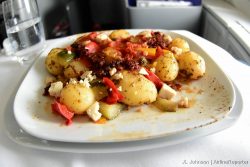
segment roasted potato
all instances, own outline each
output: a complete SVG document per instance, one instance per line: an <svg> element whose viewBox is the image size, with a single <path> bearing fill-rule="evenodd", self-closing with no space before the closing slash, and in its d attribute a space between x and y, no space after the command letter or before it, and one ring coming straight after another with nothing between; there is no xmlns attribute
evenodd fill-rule
<svg viewBox="0 0 250 167"><path fill-rule="evenodd" d="M122 86L121 87L122 89L121 93L124 97L125 98L121 101L125 104L132 106L140 105L146 103L150 103L156 100L157 94L157 90L154 84L143 76L139 74L126 71L122 71L123 79L119 81L118 87Z"/></svg>
<svg viewBox="0 0 250 167"><path fill-rule="evenodd" d="M166 52L168 53L163 53L165 54L157 58L153 64L155 64L155 73L162 81L167 82L165 81L170 81L174 80L177 76L178 75L179 67L177 61L174 56L171 52Z"/></svg>
<svg viewBox="0 0 250 167"><path fill-rule="evenodd" d="M47 56L45 62L46 67L49 73L51 73L53 75L58 75L62 73L63 71L63 67L64 69L63 65L61 65L58 57L58 53L59 53L65 49L59 48L55 48L51 50Z"/></svg>
<svg viewBox="0 0 250 167"><path fill-rule="evenodd" d="M129 37L130 35L130 33L128 31L124 30L120 29L122 30L116 30L112 31L112 33L108 36L113 40L120 39L124 39Z"/></svg>
<svg viewBox="0 0 250 167"><path fill-rule="evenodd" d="M144 36L142 37L148 38L152 37L151 31L150 30L147 30L143 31L138 34L140 36Z"/></svg>
<svg viewBox="0 0 250 167"><path fill-rule="evenodd" d="M191 79L197 79L205 74L206 67L204 59L201 56L194 52L190 51L182 54L178 57L178 61L180 70L181 73L185 75Z"/></svg>
<svg viewBox="0 0 250 167"><path fill-rule="evenodd" d="M95 97L93 91L89 88L85 87L84 85L79 83L73 84L74 83L70 83L64 87L61 92L60 98L60 102L68 107L69 109L70 110L76 114L83 114L86 110L91 105L95 102Z"/></svg>
<svg viewBox="0 0 250 167"><path fill-rule="evenodd" d="M188 42L181 38L174 38L170 44L169 43L169 47L168 45L169 50L173 51L174 53L179 55L180 54L191 50L190 49Z"/></svg>
<svg viewBox="0 0 250 167"><path fill-rule="evenodd" d="M88 69L82 62L75 60L73 62L72 60L64 70L64 76L67 78L75 78L79 77L86 71L88 71Z"/></svg>
<svg viewBox="0 0 250 167"><path fill-rule="evenodd" d="M108 63L110 63L121 60L122 59L122 55L121 52L116 49L112 47L108 47L106 48L101 52L103 52L105 57L105 61Z"/></svg>
<svg viewBox="0 0 250 167"><path fill-rule="evenodd" d="M171 36L167 34L164 34L163 38L164 42L167 42L165 43L170 44L172 41L173 40Z"/></svg>
<svg viewBox="0 0 250 167"><path fill-rule="evenodd" d="M68 51L67 50L63 50L63 51L58 53L58 61L61 66L66 67L67 67L70 62L74 59L75 55L74 53L68 53Z"/></svg>
<svg viewBox="0 0 250 167"><path fill-rule="evenodd" d="M91 88L94 94L96 102L97 101L98 101L102 99L107 96L108 96L107 88L104 86L95 86Z"/></svg>

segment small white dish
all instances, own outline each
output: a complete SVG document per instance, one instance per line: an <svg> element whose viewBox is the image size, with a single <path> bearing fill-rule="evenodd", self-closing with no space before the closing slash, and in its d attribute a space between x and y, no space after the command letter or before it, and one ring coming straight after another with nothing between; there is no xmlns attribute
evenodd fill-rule
<svg viewBox="0 0 250 167"><path fill-rule="evenodd" d="M147 106L143 106L142 112L134 112L134 109L124 112L117 118L104 124L94 124L83 117L75 119L71 126L64 126L62 118L51 113L50 102L47 97L42 96L45 78L49 75L46 70L44 65L45 57L52 48L59 47L64 47L72 43L79 35L70 36L64 39L47 48L41 55L32 67L24 79L16 95L14 103L14 115L17 122L24 131L35 137L47 140L54 141L80 143L109 143L127 141L139 141L147 139L152 139L157 140L157 138L169 136L178 133L193 129L201 128L220 121L229 114L235 104L235 91L233 85L227 76L205 51L201 49L197 43L191 39L178 33L178 31L173 31L159 30L169 34L173 37L180 37L187 40L192 50L203 56L206 62L207 70L204 77L196 81L192 82L189 86L193 89L201 90L202 94L192 93L182 93L195 101L194 105L190 108L171 113L163 113L154 108ZM129 30L133 35L143 30Z"/></svg>

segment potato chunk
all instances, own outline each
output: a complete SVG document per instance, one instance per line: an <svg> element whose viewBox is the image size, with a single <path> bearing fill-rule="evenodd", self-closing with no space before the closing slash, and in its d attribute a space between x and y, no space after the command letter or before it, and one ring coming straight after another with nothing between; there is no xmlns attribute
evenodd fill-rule
<svg viewBox="0 0 250 167"><path fill-rule="evenodd" d="M167 82L165 81L170 81L174 80L177 76L178 75L179 67L177 62L174 56L171 52L168 52L162 56L158 57L155 61L156 63L155 69L156 69L155 73L162 81Z"/></svg>
<svg viewBox="0 0 250 167"><path fill-rule="evenodd" d="M122 55L121 52L116 49L112 47L109 47L105 48L102 52L104 53L105 57L105 61L108 63L110 63L121 60L122 59Z"/></svg>
<svg viewBox="0 0 250 167"><path fill-rule="evenodd" d="M68 66L65 68L64 72L64 76L69 79L70 78L75 78L80 77L83 73L84 75L84 72L88 71L88 69L82 62L75 60L71 62L70 62Z"/></svg>
<svg viewBox="0 0 250 167"><path fill-rule="evenodd" d="M168 47L171 51L177 50L173 48L177 48L181 49L181 52L179 53L183 53L189 51L190 49L188 42L181 38L175 38L175 40L174 38Z"/></svg>
<svg viewBox="0 0 250 167"><path fill-rule="evenodd" d="M139 74L133 73L127 71L123 71L122 73L123 75L123 79L119 81L118 87L121 87L122 89L121 93L124 97L125 98L121 101L125 104L132 106L140 105L146 103L151 103L156 100L157 94L157 90L154 84L143 76Z"/></svg>
<svg viewBox="0 0 250 167"><path fill-rule="evenodd" d="M95 102L95 97L93 91L89 88L86 87L79 83L73 84L74 83L70 83L64 87L61 92L60 101L62 103L67 106L70 110L76 114L83 114L86 110L88 108Z"/></svg>
<svg viewBox="0 0 250 167"><path fill-rule="evenodd" d="M129 37L130 35L130 33L128 31L124 30L120 29L122 30L115 30L108 36L113 40L120 39L124 39Z"/></svg>
<svg viewBox="0 0 250 167"><path fill-rule="evenodd" d="M59 48L55 48L51 50L47 56L45 62L46 67L49 73L51 73L53 75L58 75L62 73L63 72L63 68L64 68L60 63L58 57L58 53L59 53L65 49Z"/></svg>
<svg viewBox="0 0 250 167"><path fill-rule="evenodd" d="M181 54L178 58L179 65L181 73L185 75L191 79L198 79L198 78L203 76L205 73L206 68L204 59L199 55L197 53L193 52L189 51L191 52L188 52Z"/></svg>
<svg viewBox="0 0 250 167"><path fill-rule="evenodd" d="M91 88L95 96L95 100L98 101L102 99L107 96L108 96L108 92L106 87L104 86L102 86L98 85L100 86L95 86Z"/></svg>

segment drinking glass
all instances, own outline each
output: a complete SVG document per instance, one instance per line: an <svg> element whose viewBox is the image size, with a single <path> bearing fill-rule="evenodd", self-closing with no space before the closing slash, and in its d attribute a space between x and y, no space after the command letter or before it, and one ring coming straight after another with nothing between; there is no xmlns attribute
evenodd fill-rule
<svg viewBox="0 0 250 167"><path fill-rule="evenodd" d="M7 0L2 3L2 7L4 20L8 39L9 43L11 47L12 55L16 56L19 60L24 61L28 60L33 59L36 54L33 53L43 50L45 38L44 31L36 0Z"/></svg>

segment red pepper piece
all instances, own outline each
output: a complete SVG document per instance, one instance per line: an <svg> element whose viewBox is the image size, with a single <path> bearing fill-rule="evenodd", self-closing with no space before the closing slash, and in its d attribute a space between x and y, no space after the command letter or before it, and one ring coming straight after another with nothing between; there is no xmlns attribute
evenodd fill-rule
<svg viewBox="0 0 250 167"><path fill-rule="evenodd" d="M65 118L66 120L66 125L70 125L72 122L71 118L72 119L74 115L74 113L72 112L64 105L55 100L51 105L53 111L59 114Z"/></svg>
<svg viewBox="0 0 250 167"><path fill-rule="evenodd" d="M69 119L65 121L65 124L68 126L72 124L73 123L71 119Z"/></svg>
<svg viewBox="0 0 250 167"><path fill-rule="evenodd" d="M163 55L164 55L164 50L160 47L159 46L156 48L155 59Z"/></svg>
<svg viewBox="0 0 250 167"><path fill-rule="evenodd" d="M109 104L113 104L117 103L117 102L119 99L118 95L112 91L109 95L109 96L106 97L104 101Z"/></svg>
<svg viewBox="0 0 250 167"><path fill-rule="evenodd" d="M121 39L117 39L116 41L112 41L107 45L110 47L112 47L120 51L121 50L125 47L124 42L123 44Z"/></svg>
<svg viewBox="0 0 250 167"><path fill-rule="evenodd" d="M146 72L147 70L148 75L144 75L147 79L153 82L158 89L159 89L163 86L163 82L157 77L159 76L157 76L152 72L149 70L145 68Z"/></svg>
<svg viewBox="0 0 250 167"><path fill-rule="evenodd" d="M112 41L107 45L110 47L114 47L115 48L119 46L118 42L116 41Z"/></svg>
<svg viewBox="0 0 250 167"><path fill-rule="evenodd" d="M93 42L88 42L90 43L86 44L85 49L87 49L89 53L94 53L98 51L99 49L99 45L97 43Z"/></svg>
<svg viewBox="0 0 250 167"><path fill-rule="evenodd" d="M117 103L117 102L122 100L124 98L122 94L119 92L117 88L113 82L113 81L106 77L103 77L103 83L108 87L112 89L109 95L105 100L105 102L109 104L113 104Z"/></svg>
<svg viewBox="0 0 250 167"><path fill-rule="evenodd" d="M88 35L91 40L94 40L98 34L96 32L92 32Z"/></svg>

